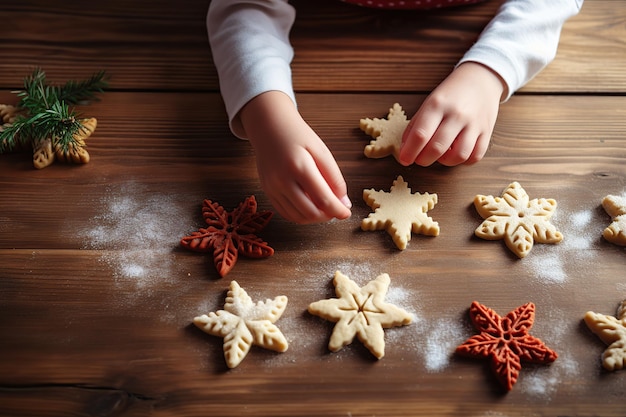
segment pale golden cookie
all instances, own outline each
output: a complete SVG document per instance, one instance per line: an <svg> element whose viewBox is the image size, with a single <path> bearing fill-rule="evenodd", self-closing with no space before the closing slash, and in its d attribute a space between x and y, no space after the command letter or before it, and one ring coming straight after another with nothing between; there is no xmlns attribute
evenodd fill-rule
<svg viewBox="0 0 626 417"><path fill-rule="evenodd" d="M534 242L545 243L559 243L563 237L550 222L551 217L556 209L557 204L555 200L542 198L530 200L528 195L518 182L512 182L500 197L480 195L475 196L474 201L475 208L484 220L475 231L476 236L488 240L495 240L504 239L508 248L520 258L526 257L533 246Z"/></svg>
<svg viewBox="0 0 626 417"><path fill-rule="evenodd" d="M90 137L96 128L97 124L97 118L91 118L82 120L83 129L82 129L74 135L75 142L70 144L65 148L61 147L58 143L53 146L55 153L56 159L62 162L68 162L80 164L85 164L89 162L90 157L85 147L85 140Z"/></svg>
<svg viewBox="0 0 626 417"><path fill-rule="evenodd" d="M387 119L373 118L375 119L365 118L360 120L360 128L367 134L375 138L364 148L364 154L370 158L382 158L392 154L399 162L399 154L403 133L409 123L405 113L401 106L397 102L389 110Z"/></svg>
<svg viewBox="0 0 626 417"><path fill-rule="evenodd" d="M50 165L54 162L55 158L55 154L52 149L52 142L50 138L47 138L42 140L33 140L33 163L34 167L38 169L42 169Z"/></svg>
<svg viewBox="0 0 626 417"><path fill-rule="evenodd" d="M617 312L617 318L610 316L589 311L584 315L584 321L593 333L597 335L608 347L602 355L602 363L604 368L610 371L616 370L624 368L626 357L626 300L619 305Z"/></svg>
<svg viewBox="0 0 626 417"><path fill-rule="evenodd" d="M0 104L0 118L2 121L2 123L13 123L17 117L22 111L16 107L11 105Z"/></svg>
<svg viewBox="0 0 626 417"><path fill-rule="evenodd" d="M55 161L85 164L89 162L90 158L89 154L85 148L85 140L90 137L96 128L97 122L97 118L81 119L82 128L74 136L74 141L65 147L61 146L58 141L54 141L50 138L38 139L32 139L33 155L33 164L35 168L42 169L50 165Z"/></svg>
<svg viewBox="0 0 626 417"><path fill-rule="evenodd" d="M372 189L363 190L363 197L367 205L375 210L360 222L362 230L367 231L381 230L386 229L399 249L404 250L412 236L410 232L432 236L438 236L440 231L438 223L434 221L427 215L427 211L433 208L437 202L437 194L421 193L413 193L401 175L394 181L389 193Z"/></svg>
<svg viewBox="0 0 626 417"><path fill-rule="evenodd" d="M613 195L607 195L602 201L602 205L605 210L612 218L612 222L603 232L603 237L608 241L617 245L626 246L626 197L615 196Z"/></svg>
<svg viewBox="0 0 626 417"><path fill-rule="evenodd" d="M412 316L404 310L384 300L390 284L389 274L384 273L361 288L351 279L337 270L333 281L338 298L322 300L310 304L308 309L310 313L336 323L333 330L328 346L331 351L335 352L352 342L355 336L362 342L373 355L379 359L384 356L385 343L383 329L410 324L412 320Z"/></svg>
<svg viewBox="0 0 626 417"><path fill-rule="evenodd" d="M288 300L286 296L278 296L272 300L260 301L255 304L244 290L240 287L236 281L232 281L226 299L224 309L194 318L194 324L208 334L224 338L223 350L227 365L230 369L238 366L248 353L251 346L255 345L279 352L285 352L288 347L288 343L284 336L277 326L273 324L280 318L286 307Z"/></svg>

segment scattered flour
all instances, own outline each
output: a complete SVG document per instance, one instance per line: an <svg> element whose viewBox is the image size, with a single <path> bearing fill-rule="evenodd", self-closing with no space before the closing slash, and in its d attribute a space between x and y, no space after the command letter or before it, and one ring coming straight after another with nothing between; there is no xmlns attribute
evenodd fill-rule
<svg viewBox="0 0 626 417"><path fill-rule="evenodd" d="M413 330L413 336L415 340L412 347L422 358L426 371L431 373L440 372L447 368L454 354L456 347L469 337L468 329L456 318L442 316L433 320L421 320L417 322Z"/></svg>
<svg viewBox="0 0 626 417"><path fill-rule="evenodd" d="M593 218L593 213L589 210L583 210L573 213L568 216L568 221L565 227L564 235L564 239L561 243L565 249L579 251L579 255L583 255L589 253L587 250L591 248L595 237L600 236L595 234L596 230L589 230L594 226L592 222Z"/></svg>
<svg viewBox="0 0 626 417"><path fill-rule="evenodd" d="M183 235L193 229L193 215L179 202L185 200L172 195L156 194L145 198L150 191L134 183L129 183L114 187L108 187L100 200L101 213L90 219L90 228L81 232L81 237L85 239L84 249L95 249L102 252L100 260L113 270L113 275L120 286L131 282L138 289L149 289L153 286L163 282L171 282L172 278L171 270L173 266L172 252Z"/></svg>
<svg viewBox="0 0 626 417"><path fill-rule="evenodd" d="M571 213L561 213L560 217L566 220L557 223L557 228L563 235L563 241L557 244L536 244L530 253L522 262L529 272L537 281L547 284L562 284L568 280L568 273L580 272L581 268L586 267L590 257L594 256L593 245L599 233L593 221L593 212L589 210L583 210Z"/></svg>
<svg viewBox="0 0 626 417"><path fill-rule="evenodd" d="M542 399L546 401L550 401L564 380L570 379L576 379L579 375L579 365L567 351L558 351L559 356L555 362L546 367L541 366L529 370L527 366L522 368L522 374L519 381L520 389L526 394L533 397L536 401Z"/></svg>
<svg viewBox="0 0 626 417"><path fill-rule="evenodd" d="M535 247L529 256L523 260L535 279L543 283L564 283L567 279L567 274L565 271L562 258L559 253L551 252Z"/></svg>
<svg viewBox="0 0 626 417"><path fill-rule="evenodd" d="M393 280L385 297L385 301L403 309L413 316L413 320L415 321L417 317L417 314L414 310L414 306L416 297L408 290L396 284L394 285Z"/></svg>
<svg viewBox="0 0 626 417"><path fill-rule="evenodd" d="M332 279L334 276L336 271L339 271L361 286L365 285L369 282L373 280L378 276L387 271L380 270L379 266L371 265L367 263L355 261L349 261L346 260L334 263L331 265L327 265L319 270L319 272L322 276L326 276ZM390 290L394 285L394 279L390 274L391 281Z"/></svg>
<svg viewBox="0 0 626 417"><path fill-rule="evenodd" d="M530 331L533 336L538 337L550 348L556 351L558 355L557 360L548 366L542 366L533 367L522 363L522 371L518 382L520 390L533 397L536 401L541 400L549 402L564 380L578 379L580 370L578 362L567 348L567 344L564 340L568 335L576 332L577 323L569 323L563 320L567 313L557 307L548 311L538 312L538 320Z"/></svg>

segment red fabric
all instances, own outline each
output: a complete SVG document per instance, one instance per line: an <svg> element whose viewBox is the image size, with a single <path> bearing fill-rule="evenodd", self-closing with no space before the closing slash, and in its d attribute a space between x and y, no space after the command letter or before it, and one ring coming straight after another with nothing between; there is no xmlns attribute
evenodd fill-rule
<svg viewBox="0 0 626 417"><path fill-rule="evenodd" d="M365 7L385 9L430 9L465 5L477 3L486 0L342 0L340 1Z"/></svg>

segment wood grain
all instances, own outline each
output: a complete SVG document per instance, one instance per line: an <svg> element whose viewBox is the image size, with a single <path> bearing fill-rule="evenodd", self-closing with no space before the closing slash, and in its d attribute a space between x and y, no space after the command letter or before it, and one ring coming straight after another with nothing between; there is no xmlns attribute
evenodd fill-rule
<svg viewBox="0 0 626 417"><path fill-rule="evenodd" d="M103 68L112 74L112 89L130 89L218 91L217 75L212 65L204 19L210 0L187 0L182 7L174 2L138 0L111 0L104 6L90 8L78 0L59 1L25 0L3 7L0 14L3 24L3 71L0 75L0 88L15 88L20 86L22 78L36 66L42 66L53 81L84 77ZM292 40L296 53L293 64L295 88L300 91L370 91L429 92L446 76L496 12L501 0L490 0L478 5L441 11L411 12L382 11L337 4L336 0L294 0L298 16L292 31ZM624 90L623 69L626 65L624 22L626 15L622 2L611 0L594 0L585 2L582 12L570 20L564 27L556 60L521 91L528 92L593 92L616 93Z"/></svg>
<svg viewBox="0 0 626 417"><path fill-rule="evenodd" d="M11 30L4 31L0 67L0 103L15 100L11 93L32 65L42 65L54 80L83 76L103 67L111 68L112 88L97 102L79 109L98 118L97 132L87 141L92 162L83 166L55 164L43 170L33 170L29 152L0 155L0 416L509 416L625 416L623 392L626 372L603 372L599 358L605 347L581 322L586 310L612 315L625 296L624 249L604 241L600 233L611 221L599 204L606 194L622 194L626 186L626 105L622 34L625 2L590 0L564 30L562 55L524 91L503 104L487 156L477 166L402 167L390 158L371 160L362 155L369 138L357 128L360 117L384 117L395 101L413 114L431 87L497 8L494 2L416 17L397 13L380 14L329 1L294 3L303 13L292 34L298 50L293 66L300 111L333 151L346 178L354 207L351 219L319 225L297 226L276 216L260 234L277 252L264 260L241 258L229 276L220 280L209 256L181 250L178 239L202 225L201 200L211 198L231 209L252 193L262 209L272 209L259 186L252 149L229 132L203 30L206 1L172 2L112 1L95 8L76 8L77 2L32 1L3 6L0 14ZM335 354L326 349L333 325L306 312L309 303L334 296L331 277L338 269L362 285L385 271L391 276L390 300L416 315L410 326L386 330L386 356L377 362L358 340ZM533 333L560 355L552 366L525 366L512 392L503 395L486 362L455 357L453 348L474 333L466 313L475 299L503 314L531 300L538 307ZM193 317L222 308L230 279L236 279L255 301L287 294L290 303L278 324L291 345L281 354L254 347L237 369L226 368L220 339L201 332L191 324ZM536 245L526 259L518 260L501 241L482 241L472 234L481 221L471 202L476 194L498 195L511 181L519 181L532 198L555 198L559 204L553 222L565 237L560 245ZM361 198L365 187L388 190L396 176L402 174L414 191L437 193L440 201L429 213L441 226L440 237L413 236L406 251L398 251L386 232L361 232L360 222L370 211ZM429 68L401 81L393 80L370 89L400 65ZM407 55L408 33L434 42ZM431 26L423 32L410 26L416 21ZM461 29L443 32L452 22ZM391 40L375 42L386 32ZM352 75L356 66L368 70Z"/></svg>

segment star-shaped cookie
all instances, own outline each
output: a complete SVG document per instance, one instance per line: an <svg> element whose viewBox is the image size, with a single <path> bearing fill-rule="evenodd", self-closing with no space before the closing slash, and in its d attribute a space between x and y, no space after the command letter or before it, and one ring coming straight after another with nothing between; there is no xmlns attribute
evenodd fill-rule
<svg viewBox="0 0 626 417"><path fill-rule="evenodd" d="M473 324L480 334L471 337L456 349L457 353L466 356L482 358L491 358L491 365L498 379L505 389L510 391L518 379L522 361L544 364L553 362L558 357L557 353L548 348L541 340L529 334L530 329L534 322L535 308L534 303L527 303L508 313L505 317L501 317L493 310L475 301L471 305L469 313Z"/></svg>
<svg viewBox="0 0 626 417"><path fill-rule="evenodd" d="M623 369L626 361L626 300L619 305L616 317L601 314L590 311L585 314L584 321L593 333L597 335L608 347L602 355L602 363L604 368L610 371Z"/></svg>
<svg viewBox="0 0 626 417"><path fill-rule="evenodd" d="M239 285L236 281L232 281L226 298L224 309L194 318L193 323L200 329L209 334L224 338L223 350L227 365L230 369L238 366L248 353L252 344L271 350L284 353L288 347L288 343L284 336L277 326L273 324L280 318L286 307L288 300L286 296L277 296L272 300L260 301L255 304L248 295Z"/></svg>
<svg viewBox="0 0 626 417"><path fill-rule="evenodd" d="M605 210L612 218L612 222L603 232L603 237L608 241L617 245L626 246L626 197L615 196L613 195L607 195L602 201L602 205Z"/></svg>
<svg viewBox="0 0 626 417"><path fill-rule="evenodd" d="M475 231L475 235L486 240L495 240L504 239L508 248L520 258L526 257L533 246L534 242L547 243L559 243L563 238L562 234L556 230L555 226L550 223L550 219L556 209L557 204L555 200L542 198L530 200L528 195L518 182L513 182L506 188L501 197L478 195L474 197L474 206L484 221Z"/></svg>
<svg viewBox="0 0 626 417"><path fill-rule="evenodd" d="M374 138L364 149L365 156L372 158L382 158L392 154L398 160L403 133L409 123L406 115L400 104L396 103L389 109L387 119L371 118L365 118L360 120L360 128L367 134Z"/></svg>
<svg viewBox="0 0 626 417"><path fill-rule="evenodd" d="M207 228L202 228L181 239L181 246L197 252L212 252L215 266L220 276L224 277L234 266L240 254L253 258L262 258L270 256L275 252L269 245L255 234L260 231L268 224L273 214L269 211L257 212L257 203L254 196L249 196L245 201L241 202L235 210L228 212L219 204L210 200L204 200L202 210L203 217L208 226Z"/></svg>
<svg viewBox="0 0 626 417"><path fill-rule="evenodd" d="M348 277L337 270L333 281L338 298L317 301L310 304L307 310L312 314L336 323L333 330L328 346L331 351L335 352L352 342L355 336L360 340L375 357L379 359L384 356L384 328L406 325L412 322L412 316L404 310L392 304L385 302L385 297L390 284L390 277L385 272L361 288Z"/></svg>
<svg viewBox="0 0 626 417"><path fill-rule="evenodd" d="M437 201L437 194L421 193L412 193L402 176L398 176L394 182L389 192L367 189L363 191L363 197L367 205L375 210L360 222L362 230L369 231L386 229L399 249L404 250L411 237L411 232L431 236L438 236L440 231L438 223L434 221L427 215L427 211L433 208Z"/></svg>

